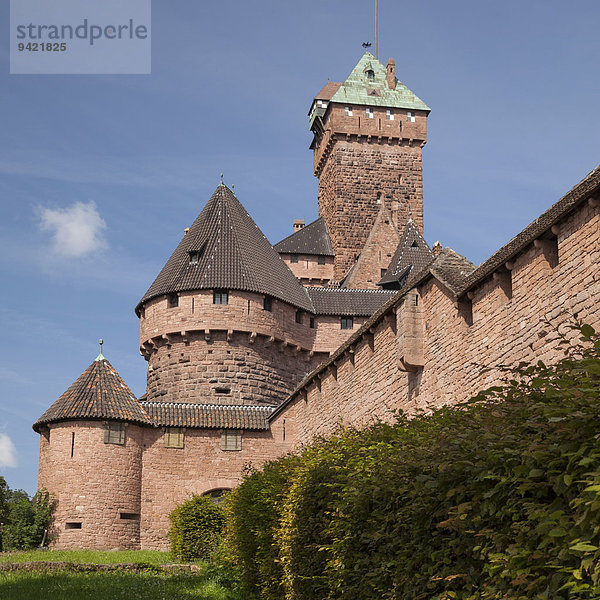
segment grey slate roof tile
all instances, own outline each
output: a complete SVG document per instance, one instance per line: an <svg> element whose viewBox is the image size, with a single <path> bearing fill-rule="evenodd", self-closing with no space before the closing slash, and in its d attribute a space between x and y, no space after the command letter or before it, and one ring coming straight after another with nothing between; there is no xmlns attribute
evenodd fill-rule
<svg viewBox="0 0 600 600"><path fill-rule="evenodd" d="M196 428L216 428L254 430L268 430L268 418L275 408L268 406L254 406L250 405L240 406L228 405L156 402L141 402L141 405L157 426L166 426Z"/></svg>
<svg viewBox="0 0 600 600"><path fill-rule="evenodd" d="M397 291L378 290L368 289L334 288L312 287L307 289L309 295L313 303L316 315L330 315L369 316L382 306L389 298L395 295Z"/></svg>
<svg viewBox="0 0 600 600"><path fill-rule="evenodd" d="M208 203L194 222L136 308L138 312L143 303L157 296L182 291L204 289L224 289L249 291L269 295L310 312L312 307L306 292L229 188L221 184L217 188ZM190 252L203 252L196 264L190 264Z"/></svg>
<svg viewBox="0 0 600 600"><path fill-rule="evenodd" d="M275 244L274 248L276 252L281 253L330 256L335 255L327 228L323 216L314 221Z"/></svg>
<svg viewBox="0 0 600 600"><path fill-rule="evenodd" d="M152 423L129 388L109 362L105 359L94 361L69 388L33 425L34 430L39 432L41 426L55 422L80 419L93 420L115 420L148 425Z"/></svg>
<svg viewBox="0 0 600 600"><path fill-rule="evenodd" d="M378 283L379 285L388 284L400 281L410 273L415 273L426 267L433 259L433 255L427 243L411 219L410 219L405 228L402 237L392 258L385 274Z"/></svg>

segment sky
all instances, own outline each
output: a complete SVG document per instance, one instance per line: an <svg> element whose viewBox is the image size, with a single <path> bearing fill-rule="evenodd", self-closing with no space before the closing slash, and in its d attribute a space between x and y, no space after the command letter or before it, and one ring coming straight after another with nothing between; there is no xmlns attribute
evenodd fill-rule
<svg viewBox="0 0 600 600"><path fill-rule="evenodd" d="M220 172L272 244L290 234L293 218L315 219L317 215L317 181L313 174L307 114L313 97L328 80L344 81L362 55L362 42L374 41L374 0L222 1L152 0L152 72L148 75L9 75L9 43L5 35L0 44L0 279L5 298L0 307L0 473L13 488L36 489L39 440L31 425L89 365L98 353L98 338L104 338L104 353L137 396L145 392L146 361L139 355L139 322L133 310L219 182ZM598 76L600 3L596 0L455 0L379 1L379 59L395 58L397 77L431 107L427 144L423 151L425 236L430 245L439 240L479 265L576 184L598 164L600 85ZM0 31L8 32L9 1L0 2Z"/></svg>

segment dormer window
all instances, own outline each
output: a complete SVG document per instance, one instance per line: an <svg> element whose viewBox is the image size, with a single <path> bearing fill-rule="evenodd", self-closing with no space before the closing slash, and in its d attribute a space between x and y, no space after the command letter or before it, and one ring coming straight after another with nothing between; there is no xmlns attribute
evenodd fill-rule
<svg viewBox="0 0 600 600"><path fill-rule="evenodd" d="M409 111L407 113L407 117L409 122L416 122L416 116L415 112Z"/></svg>
<svg viewBox="0 0 600 600"><path fill-rule="evenodd" d="M290 257L290 263L298 263L298 255L296 254L291 254Z"/></svg>
<svg viewBox="0 0 600 600"><path fill-rule="evenodd" d="M366 72L366 75L367 79L371 81L375 79L375 74L373 70L372 69L368 69Z"/></svg>
<svg viewBox="0 0 600 600"><path fill-rule="evenodd" d="M353 116L353 112L351 107L346 106L345 109L345 115L350 117Z"/></svg>
<svg viewBox="0 0 600 600"><path fill-rule="evenodd" d="M367 118L372 119L374 118L374 113L372 108L366 108L366 114Z"/></svg>
<svg viewBox="0 0 600 600"><path fill-rule="evenodd" d="M388 109L387 111L386 109L386 120L390 120L393 121L394 119L394 115L393 110Z"/></svg>
<svg viewBox="0 0 600 600"><path fill-rule="evenodd" d="M206 244L205 242L199 250L192 250L188 251L189 257L189 264L192 265L196 265L202 257L204 253Z"/></svg>

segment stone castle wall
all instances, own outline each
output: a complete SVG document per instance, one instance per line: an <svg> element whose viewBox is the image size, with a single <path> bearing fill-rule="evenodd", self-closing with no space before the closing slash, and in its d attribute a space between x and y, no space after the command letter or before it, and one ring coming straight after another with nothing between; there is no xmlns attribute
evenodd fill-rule
<svg viewBox="0 0 600 600"><path fill-rule="evenodd" d="M555 227L558 244L558 262L553 266L542 240L526 248L511 263L512 291L506 281L506 274L482 280L471 292L472 325L464 305L459 304L439 281L431 277L418 286L417 294L407 294L402 303L391 308L356 339L349 350L341 354L333 364L322 368L320 374L311 381L275 419L273 426L283 419L298 432L297 443L307 443L316 435L328 435L341 423L363 426L378 420L393 419L392 411L400 409L412 413L420 409L463 401L480 390L499 382L502 376L498 368L481 375L481 368L499 365L514 365L521 361L556 362L562 355L557 328L572 338L578 335L567 327L573 314L600 330L600 279L597 266L600 262L600 209L587 201ZM423 368L410 368L421 359ZM416 314L410 302L418 303L419 310Z"/></svg>
<svg viewBox="0 0 600 600"><path fill-rule="evenodd" d="M311 315L300 310L300 323L296 323L297 309L273 298L272 311L263 310L263 295L230 290L228 305L214 305L212 290L180 293L178 307L169 308L167 297L156 298L146 303L141 321L141 348L148 361L147 396L152 401L245 404L278 404L302 379L352 334L353 330L341 329L340 318L332 316L312 316L314 327L310 327ZM366 317L355 317L354 331L365 321Z"/></svg>
<svg viewBox="0 0 600 600"><path fill-rule="evenodd" d="M284 440L281 431L242 431L242 449L238 451L225 451L221 449L221 430L187 429L184 434L184 448L164 448L163 431L159 429L145 429L144 439L141 532L141 549L168 550L169 515L176 506L190 498L192 494L203 494L212 490L233 488L238 484L245 467L250 464L259 468L264 461L275 458L291 449L291 443Z"/></svg>
<svg viewBox="0 0 600 600"><path fill-rule="evenodd" d="M125 445L104 444L104 424L99 421L72 421L53 424L41 434L38 489L47 489L57 500L50 537L52 545L57 549L80 548L112 548L135 549L140 547L140 498L142 471L143 428L129 424L125 428Z"/></svg>

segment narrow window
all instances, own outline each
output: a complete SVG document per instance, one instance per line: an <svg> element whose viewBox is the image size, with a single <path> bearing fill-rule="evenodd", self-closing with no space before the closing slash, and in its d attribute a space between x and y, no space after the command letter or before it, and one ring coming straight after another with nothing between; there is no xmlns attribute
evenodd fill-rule
<svg viewBox="0 0 600 600"><path fill-rule="evenodd" d="M119 516L121 520L139 520L140 518L140 514L138 513L134 513L120 512Z"/></svg>
<svg viewBox="0 0 600 600"><path fill-rule="evenodd" d="M82 523L80 522L66 522L65 525L65 529L82 529Z"/></svg>
<svg viewBox="0 0 600 600"><path fill-rule="evenodd" d="M314 317L310 317L309 322L309 326L310 328L314 328L315 326L315 322Z"/></svg>
<svg viewBox="0 0 600 600"><path fill-rule="evenodd" d="M410 111L407 112L408 121L411 122L416 122L416 115L414 112Z"/></svg>
<svg viewBox="0 0 600 600"><path fill-rule="evenodd" d="M386 120L394 121L394 115L393 110L389 109L387 110L386 111Z"/></svg>
<svg viewBox="0 0 600 600"><path fill-rule="evenodd" d="M372 119L374 118L374 114L373 109L368 107L365 112L366 112L366 114L367 118Z"/></svg>
<svg viewBox="0 0 600 600"><path fill-rule="evenodd" d="M184 433L182 428L178 427L166 427L164 437L164 447L169 448L184 448Z"/></svg>
<svg viewBox="0 0 600 600"><path fill-rule="evenodd" d="M345 115L350 117L353 116L353 112L351 107L346 106L345 109Z"/></svg>
<svg viewBox="0 0 600 600"><path fill-rule="evenodd" d="M265 296L263 302L263 310L267 311L272 312L273 306L272 298L268 296Z"/></svg>
<svg viewBox="0 0 600 600"><path fill-rule="evenodd" d="M169 308L173 308L178 307L179 303L179 298L177 293L173 293L168 295L168 306Z"/></svg>
<svg viewBox="0 0 600 600"><path fill-rule="evenodd" d="M297 310L295 316L295 322L301 324L302 322L302 312L301 310Z"/></svg>
<svg viewBox="0 0 600 600"><path fill-rule="evenodd" d="M73 458L74 454L75 433L76 432L72 432L71 445L71 454L70 452L71 458Z"/></svg>
<svg viewBox="0 0 600 600"><path fill-rule="evenodd" d="M222 395L229 394L231 390L230 388L226 387L218 387L216 388L215 389L215 393L218 394Z"/></svg>
<svg viewBox="0 0 600 600"><path fill-rule="evenodd" d="M123 445L125 442L125 424L121 422L109 422L105 424L104 437L104 444L116 444Z"/></svg>
<svg viewBox="0 0 600 600"><path fill-rule="evenodd" d="M213 303L216 304L223 305L227 305L228 303L228 291L226 290L215 290L213 296Z"/></svg>
<svg viewBox="0 0 600 600"><path fill-rule="evenodd" d="M376 202L378 205L381 204L381 192L377 192Z"/></svg>
<svg viewBox="0 0 600 600"><path fill-rule="evenodd" d="M318 256L318 261L317 261L319 265L325 265L326 263L325 256Z"/></svg>
<svg viewBox="0 0 600 600"><path fill-rule="evenodd" d="M240 451L242 448L242 435L241 431L235 430L224 430L221 435L221 450L226 451Z"/></svg>
<svg viewBox="0 0 600 600"><path fill-rule="evenodd" d="M341 317L341 329L353 329L353 317L351 316L344 316L346 317Z"/></svg>
<svg viewBox="0 0 600 600"><path fill-rule="evenodd" d="M298 255L296 254L291 254L290 257L290 262L293 263L298 263Z"/></svg>

